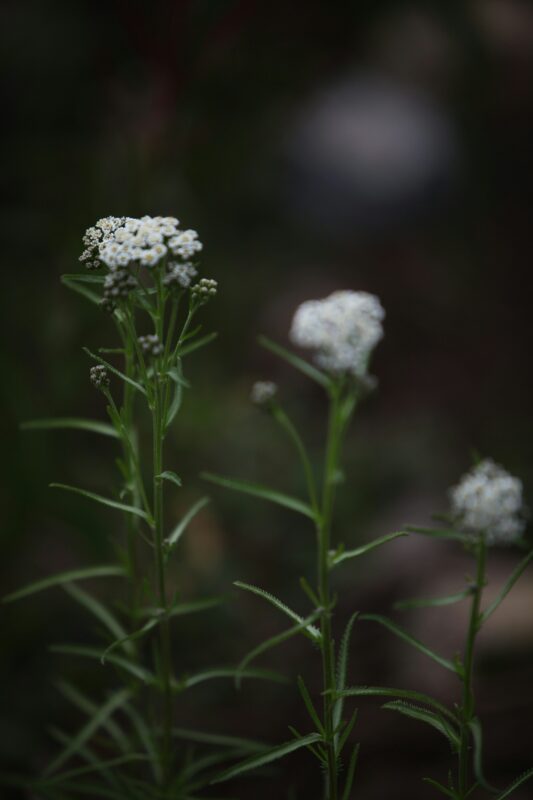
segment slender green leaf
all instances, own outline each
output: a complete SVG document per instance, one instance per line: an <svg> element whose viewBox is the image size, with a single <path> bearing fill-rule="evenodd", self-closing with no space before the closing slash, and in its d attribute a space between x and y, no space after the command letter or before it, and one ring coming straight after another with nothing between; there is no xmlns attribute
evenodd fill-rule
<svg viewBox="0 0 533 800"><path fill-rule="evenodd" d="M106 275L98 274L72 273L70 274L64 274L61 276L61 280L77 281L81 283L104 284Z"/></svg>
<svg viewBox="0 0 533 800"><path fill-rule="evenodd" d="M91 749L86 745L79 748L78 755L82 758L97 771L100 773L105 781L116 788L118 787L118 783L112 771L102 765L99 759ZM53 728L51 731L52 736L62 745L65 746L69 743L71 736L58 729Z"/></svg>
<svg viewBox="0 0 533 800"><path fill-rule="evenodd" d="M157 784L161 782L162 775L160 758L157 749L157 745L151 727L147 725L142 716L137 710L133 704L126 702L123 707L123 711L130 719L140 742L143 746L148 756L154 777Z"/></svg>
<svg viewBox="0 0 533 800"><path fill-rule="evenodd" d="M358 711L356 708L348 722L348 723L344 725L344 729L338 737L338 743L336 747L337 756L340 757L348 738L352 731L358 716ZM342 724L343 724L341 720L339 730L334 733L339 734Z"/></svg>
<svg viewBox="0 0 533 800"><path fill-rule="evenodd" d="M227 478L210 473L204 473L200 474L203 479L224 487L260 498L290 509L313 519L315 518L313 510L307 503L264 486L236 479Z"/></svg>
<svg viewBox="0 0 533 800"><path fill-rule="evenodd" d="M224 679L228 678L235 679L247 678L265 680L269 680L281 683L286 682L285 678L277 673L269 670L259 669L243 669L239 668L215 668L206 670L189 676L185 676L174 683L174 689L179 692L193 687L203 682L215 679Z"/></svg>
<svg viewBox="0 0 533 800"><path fill-rule="evenodd" d="M170 535L165 541L166 547L172 549L177 543L194 517L210 502L210 498L206 496L196 502L183 517L174 529Z"/></svg>
<svg viewBox="0 0 533 800"><path fill-rule="evenodd" d="M310 734L300 739L290 741L266 751L257 756L253 756L231 767L220 774L210 783L214 784L222 782L280 759L297 750L310 744L321 741L321 736L318 734Z"/></svg>
<svg viewBox="0 0 533 800"><path fill-rule="evenodd" d="M184 378L182 372L181 367L176 366L169 369L167 373L174 382L180 385L184 388L190 388L191 386L190 382Z"/></svg>
<svg viewBox="0 0 533 800"><path fill-rule="evenodd" d="M458 749L460 742L459 736L446 720L438 714L423 708L411 705L401 700L396 700L385 704L381 707L384 709L396 711L411 718L424 722L432 727L439 732L449 741L453 748Z"/></svg>
<svg viewBox="0 0 533 800"><path fill-rule="evenodd" d="M397 538L409 535L406 531L400 531L379 538L373 541L354 549L340 552L331 550L329 553L330 566L333 567L349 559L358 557L384 544Z"/></svg>
<svg viewBox="0 0 533 800"><path fill-rule="evenodd" d="M341 692L337 692L336 696L346 697L377 696L393 697L399 699L412 700L416 702L420 702L430 706L444 716L448 717L455 725L458 722L452 712L442 704L433 698L425 694L415 691L384 687L360 686L348 688Z"/></svg>
<svg viewBox="0 0 533 800"><path fill-rule="evenodd" d="M495 599L486 609L481 616L481 622L484 623L498 607L521 576L533 558L533 551L532 549L517 566L500 591Z"/></svg>
<svg viewBox="0 0 533 800"><path fill-rule="evenodd" d="M336 550L330 550L329 555L331 567L335 567L350 558L356 558L370 552L372 550L402 536L408 536L409 534L404 531L398 531L395 533L390 533L386 536L381 536L380 538L362 545L351 550L345 550L339 554Z"/></svg>
<svg viewBox="0 0 533 800"><path fill-rule="evenodd" d="M360 746L359 743L354 746L350 760L347 772L345 785L344 790L342 796L342 800L349 800L350 796L351 789L353 784Z"/></svg>
<svg viewBox="0 0 533 800"><path fill-rule="evenodd" d="M318 619L323 609L317 609L314 613L310 615L300 623L272 637L258 645L243 658L239 666L239 671L244 670L254 659L276 646L286 641L299 633L303 633L311 623Z"/></svg>
<svg viewBox="0 0 533 800"><path fill-rule="evenodd" d="M101 663L104 664L111 654L116 648L141 638L159 624L164 615L163 613L162 613L147 622L140 628L130 634L126 634L110 644L100 656Z"/></svg>
<svg viewBox="0 0 533 800"><path fill-rule="evenodd" d="M411 645L416 649L438 663L445 668L455 673L457 671L455 666L452 662L436 653L421 642L407 633L404 629L397 625L389 619L383 616L374 614L364 614L359 617L360 620L374 621L385 627L397 636Z"/></svg>
<svg viewBox="0 0 533 800"><path fill-rule="evenodd" d="M162 479L167 480L175 484L176 486L181 487L182 485L182 481L180 477L173 471L167 470L155 476L158 479Z"/></svg>
<svg viewBox="0 0 533 800"><path fill-rule="evenodd" d="M107 506L129 513L136 515L148 521L148 516L145 511L137 507L125 504L80 488L60 483L51 483L50 488L57 488L79 494Z"/></svg>
<svg viewBox="0 0 533 800"><path fill-rule="evenodd" d="M111 654L106 656L106 660L129 673L144 683L152 685L156 683L156 678L149 670L137 663L118 655ZM102 661L102 652L97 648L67 644L65 645L53 645L49 648L51 652L66 655L85 657Z"/></svg>
<svg viewBox="0 0 533 800"><path fill-rule="evenodd" d="M533 767L525 772L516 779L500 794L494 800L504 800L511 795L512 792L519 787L533 776Z"/></svg>
<svg viewBox="0 0 533 800"><path fill-rule="evenodd" d="M437 781L431 778L422 778L422 780L437 789L445 795L453 800L458 800L458 795L453 791Z"/></svg>
<svg viewBox="0 0 533 800"><path fill-rule="evenodd" d="M264 336L262 334L258 339L259 344L287 362L292 366L319 384L324 388L329 390L331 386L331 381L328 376L305 360Z"/></svg>
<svg viewBox="0 0 533 800"><path fill-rule="evenodd" d="M97 729L122 705L126 702L130 695L130 690L124 689L115 693L100 707L95 716L91 718L81 730L70 740L68 745L46 769L45 775L49 775L54 772L74 755L80 747L84 745ZM82 768L86 772L89 768ZM82 774L77 770L75 774Z"/></svg>
<svg viewBox="0 0 533 800"><path fill-rule="evenodd" d="M437 607L450 605L472 596L472 588L468 588L460 592L449 596L430 598L415 598L401 601L394 603L394 609L403 610L414 608L433 607Z"/></svg>
<svg viewBox="0 0 533 800"><path fill-rule="evenodd" d="M11 602L31 595L46 589L79 580L91 579L99 577L118 576L125 577L125 570L121 567L113 565L104 565L102 566L72 570L54 575L40 580L26 586L6 596L2 600L3 603Z"/></svg>
<svg viewBox="0 0 533 800"><path fill-rule="evenodd" d="M114 427L108 424L93 420L78 418L50 418L46 419L41 419L24 422L20 426L21 430L43 430L66 429L77 429L92 432L111 437L118 438L118 434Z"/></svg>
<svg viewBox="0 0 533 800"><path fill-rule="evenodd" d="M337 730L341 722L344 702L344 695L341 694L345 688L348 662L350 640L352 629L359 612L355 612L350 618L346 626L340 645L337 669L336 682L336 697L333 710L333 722L334 730ZM339 737L336 733L336 741L338 745Z"/></svg>
<svg viewBox="0 0 533 800"><path fill-rule="evenodd" d="M272 594L256 586L239 581L234 581L234 585L259 596L267 601L294 621L301 624L304 619ZM321 638L321 632L313 625L310 625L305 629L312 639L319 642Z"/></svg>
<svg viewBox="0 0 533 800"><path fill-rule="evenodd" d="M72 583L68 583L63 585L64 590L75 600L83 606L105 625L105 626L118 640L127 636L126 632L121 624L113 614L101 602L84 590ZM131 656L134 652L132 646L128 643L124 643L124 650Z"/></svg>
<svg viewBox="0 0 533 800"><path fill-rule="evenodd" d="M92 765L75 769L39 780L34 783L34 786L41 788L75 778L81 775L89 774L96 771L101 771L103 768L108 769L127 763L134 761L148 761L147 756L141 753L133 753L100 762L96 765ZM126 695L127 689L120 692L116 693L100 711L101 716L105 710L107 716L120 706L120 695ZM79 748L72 750L73 744L70 740L68 749L71 754L78 752ZM99 727L99 723L94 719L95 729ZM53 766L48 768L47 772L53 772ZM60 763L64 763L65 759Z"/></svg>
<svg viewBox="0 0 533 800"><path fill-rule="evenodd" d="M218 337L218 332L213 332L180 347L179 352L180 357L184 357L201 348L208 345Z"/></svg>
<svg viewBox="0 0 533 800"><path fill-rule="evenodd" d="M143 386L126 375L98 355L91 352L88 348L84 347L83 349L86 354L98 363L101 364L124 381L132 386L144 395L146 395L146 392Z"/></svg>
<svg viewBox="0 0 533 800"><path fill-rule="evenodd" d="M101 296L89 289L81 283L66 276L62 276L61 281L65 286L81 295L95 304L100 306L101 300Z"/></svg>
<svg viewBox="0 0 533 800"><path fill-rule="evenodd" d="M221 747L228 747L243 751L258 752L268 749L268 745L257 741L243 738L207 732L203 732L186 728L173 728L172 733L177 738L192 742L196 742Z"/></svg>
<svg viewBox="0 0 533 800"><path fill-rule="evenodd" d="M92 717L97 713L98 707L92 700L66 681L58 681L56 685L58 689L66 699L85 714ZM109 734L123 753L129 753L132 749L131 743L119 726L111 717L104 722L103 727Z"/></svg>
<svg viewBox="0 0 533 800"><path fill-rule="evenodd" d="M308 690L302 677L298 675L297 681L297 685L301 695L310 717L316 727L318 732L324 736L324 727L315 708Z"/></svg>
<svg viewBox="0 0 533 800"><path fill-rule="evenodd" d="M430 537L448 540L457 540L466 543L471 541L471 536L453 529L436 529L410 525L405 525L404 528L408 533L416 533Z"/></svg>
<svg viewBox="0 0 533 800"><path fill-rule="evenodd" d="M181 359L178 357L174 371L176 384L171 404L168 410L165 422L165 429L167 429L177 414L181 406L183 398L183 385L184 381L183 377Z"/></svg>
<svg viewBox="0 0 533 800"><path fill-rule="evenodd" d="M475 718L470 721L469 725L472 735L474 743L474 773L479 784L484 788L490 792L497 792L498 790L487 781L484 775L483 768L482 739L482 730L481 725L478 719Z"/></svg>
<svg viewBox="0 0 533 800"><path fill-rule="evenodd" d="M305 747L321 762L322 765L327 765L327 755L325 750L323 746L319 744L309 744ZM300 739L304 736L294 726L290 725L288 727L290 731L296 739Z"/></svg>

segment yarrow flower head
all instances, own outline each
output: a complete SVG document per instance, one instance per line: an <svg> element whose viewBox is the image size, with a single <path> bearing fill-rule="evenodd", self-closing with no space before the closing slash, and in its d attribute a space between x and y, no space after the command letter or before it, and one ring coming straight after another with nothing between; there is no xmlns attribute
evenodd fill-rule
<svg viewBox="0 0 533 800"><path fill-rule="evenodd" d="M250 395L251 400L255 405L263 406L269 403L274 398L278 391L278 386L274 382L268 381L258 381L253 384Z"/></svg>
<svg viewBox="0 0 533 800"><path fill-rule="evenodd" d="M97 389L106 389L110 384L110 380L109 375L105 367L99 364L91 368L89 373L91 382Z"/></svg>
<svg viewBox="0 0 533 800"><path fill-rule="evenodd" d="M523 518L522 483L519 479L510 475L507 471L490 459L485 459L470 470L450 492L452 511L457 525L466 532L475 535L483 535L488 544L511 544L521 538L525 527L525 522Z"/></svg>
<svg viewBox="0 0 533 800"><path fill-rule="evenodd" d="M195 230L179 230L179 221L176 217L144 216L140 218L126 217L108 217L98 220L96 224L87 230L83 239L85 249L79 259L90 269L98 269L103 262L110 270L127 267L130 263L135 262L147 267L153 267L168 253L179 258L190 258L203 247Z"/></svg>
<svg viewBox="0 0 533 800"><path fill-rule="evenodd" d="M308 301L299 306L294 316L290 332L291 341L298 346L315 350L315 362L324 369L334 374L349 374L360 379L366 379L368 362L373 349L383 336L382 322L385 313L377 297L366 292L344 291L336 291L325 299Z"/></svg>

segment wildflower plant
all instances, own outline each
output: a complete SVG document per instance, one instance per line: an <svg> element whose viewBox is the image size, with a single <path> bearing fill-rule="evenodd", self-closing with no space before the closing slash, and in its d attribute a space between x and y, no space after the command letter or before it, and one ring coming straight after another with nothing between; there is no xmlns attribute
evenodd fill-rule
<svg viewBox="0 0 533 800"><path fill-rule="evenodd" d="M85 352L94 363L89 374L92 385L103 394L110 423L74 418L35 421L24 426L31 429L75 428L113 437L120 447L120 484L114 496L103 496L84 488L58 483L52 485L121 512L125 523L125 539L121 562L71 570L45 578L7 596L3 602L11 602L58 585L98 620L106 635L103 645L56 645L52 650L63 655L93 659L97 670L106 664L115 688L102 702L92 700L80 689L62 683L63 693L87 719L74 735L55 731L61 748L41 778L30 782L34 797L63 798L83 794L98 798L189 798L211 779L213 765L249 752L251 746L242 740L175 727L177 695L208 679L233 677L232 668L209 669L195 674L176 674L171 643L171 626L178 624L180 616L213 608L220 598L183 598L169 593L168 572L175 549L192 519L209 501L203 496L168 530L164 510L165 488L176 491L183 479L165 464L163 444L190 387L184 375L183 361L214 338L214 334L203 335L196 321L205 304L217 294L216 280L203 278L196 282L201 244L195 231L181 230L175 217L104 217L86 232L81 260L89 272L65 275L62 282L99 306L114 321L122 346ZM78 584L105 576L125 579L127 603L111 608ZM140 431L143 415L151 420L151 443L146 453ZM199 743L217 748L200 758L193 757L191 746ZM247 670L245 675L265 678L263 670Z"/></svg>
<svg viewBox="0 0 533 800"><path fill-rule="evenodd" d="M441 733L451 747L452 759L446 785L432 777L424 777L425 781L443 795L454 800L479 797L481 792L495 800L504 800L533 775L533 769L529 769L502 791L490 784L484 773L482 746L482 724L477 714L473 687L476 640L481 629L506 597L533 558L533 550L529 551L516 567L493 600L487 605L483 605L483 592L486 585L486 566L490 549L495 546L527 546L523 537L525 528L522 483L490 459L485 459L474 466L450 492L451 513L443 518L450 526L446 528L428 528L406 525L406 531L459 543L473 559L474 569L464 588L450 596L401 601L396 604L398 610L428 607L440 607L467 601L470 607L463 651L450 659L434 651L390 618L373 614L362 614L359 619L376 622L457 677L460 685L460 698L451 709L439 700L415 690L365 686L352 687L334 693L334 697L381 696L393 698L382 707L426 724Z"/></svg>
<svg viewBox="0 0 533 800"><path fill-rule="evenodd" d="M217 781L224 781L280 758L300 748L307 747L319 763L324 775L324 797L328 800L349 800L357 761L358 745L352 746L351 753L345 760L344 752L356 719L355 713L347 720L343 715L344 691L351 632L358 613L352 614L337 650L333 630L335 601L331 587L332 573L339 565L406 533L394 533L352 550L331 543L336 496L342 477L340 466L342 445L358 403L376 382L367 372L372 351L382 337L384 312L378 298L365 292L337 291L325 299L305 302L295 312L289 336L297 347L311 349L315 365L261 336L261 343L319 385L326 393L329 409L326 441L320 482L315 474L303 440L295 424L281 405L277 386L269 381L258 382L252 388L251 399L266 409L287 435L300 461L307 490L307 498L303 500L264 486L207 473L203 476L216 484L270 501L305 516L314 529L316 538L316 578L313 585L305 576L301 580L301 586L311 607L303 617L264 589L239 581L237 586L264 599L289 618L294 624L283 632L258 645L242 660L240 668L244 670L251 662L271 648L298 634L307 637L318 652L322 666L323 693L318 699L312 697L302 676L298 677L297 685L311 721L313 731L304 735L289 725L293 738L285 743L230 767L218 776Z"/></svg>

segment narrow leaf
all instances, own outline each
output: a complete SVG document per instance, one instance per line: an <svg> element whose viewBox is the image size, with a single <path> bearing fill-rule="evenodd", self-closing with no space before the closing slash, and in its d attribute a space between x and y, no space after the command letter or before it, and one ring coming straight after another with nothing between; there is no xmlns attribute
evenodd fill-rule
<svg viewBox="0 0 533 800"><path fill-rule="evenodd" d="M107 701L79 732L70 741L68 745L46 769L45 775L49 775L55 771L67 761L92 735L120 706L124 704L130 695L129 690L123 689L113 694ZM78 770L76 774L80 774Z"/></svg>
<svg viewBox="0 0 533 800"><path fill-rule="evenodd" d="M259 344L287 362L292 366L328 390L331 385L331 381L328 376L305 360L264 336L262 334L258 339Z"/></svg>
<svg viewBox="0 0 533 800"><path fill-rule="evenodd" d="M103 365L110 371L142 393L143 395L147 395L145 389L137 382L123 373L108 362L103 359L98 355L91 352L88 348L84 347L83 349L86 354L98 363Z"/></svg>
<svg viewBox="0 0 533 800"><path fill-rule="evenodd" d="M345 695L341 694L345 688L348 660L350 639L353 626L358 616L358 612L355 612L350 618L346 626L341 642L338 660L336 680L336 698L333 710L333 722L334 730L337 730L341 722ZM336 733L336 740L338 745L339 736Z"/></svg>
<svg viewBox="0 0 533 800"><path fill-rule="evenodd" d="M291 741L273 748L257 756L253 756L226 770L216 777L211 783L214 784L222 782L280 759L291 753L308 745L321 741L321 736L318 734L310 734L300 739Z"/></svg>
<svg viewBox="0 0 533 800"><path fill-rule="evenodd" d="M297 681L297 685L305 705L312 721L315 725L318 732L324 735L324 728L322 723L315 708L309 693L302 677L298 675Z"/></svg>
<svg viewBox="0 0 533 800"><path fill-rule="evenodd" d="M525 772L514 781L500 794L494 800L505 800L516 789L533 776L533 767Z"/></svg>
<svg viewBox="0 0 533 800"><path fill-rule="evenodd" d="M533 550L531 550L517 566L500 591L495 599L486 609L481 616L481 622L484 623L498 607L521 576L529 564L533 557Z"/></svg>
<svg viewBox="0 0 533 800"><path fill-rule="evenodd" d="M63 585L64 590L75 600L83 606L98 619L102 622L105 626L116 638L120 639L127 636L126 632L119 621L116 618L102 603L87 592L74 584L70 583ZM130 656L134 653L133 649L129 643L125 643L124 649Z"/></svg>
<svg viewBox="0 0 533 800"><path fill-rule="evenodd" d="M123 709L125 713L131 721L137 733L140 742L144 747L149 759L156 783L159 784L161 780L161 767L160 758L158 753L154 735L151 729L145 722L142 716L131 703L125 703Z"/></svg>
<svg viewBox="0 0 533 800"><path fill-rule="evenodd" d="M247 678L263 680L269 680L280 683L286 682L285 678L277 673L269 670L259 669L244 669L231 667L229 668L218 668L210 669L188 676L186 676L174 683L174 688L177 692L191 688L201 683L215 679L236 679Z"/></svg>
<svg viewBox="0 0 533 800"><path fill-rule="evenodd" d="M316 620L322 612L321 608L316 611L300 623L272 637L258 645L243 658L239 666L239 671L244 670L254 659L276 646L286 641L299 633L303 633L307 629L308 625Z"/></svg>
<svg viewBox="0 0 533 800"><path fill-rule="evenodd" d="M346 778L345 787L342 796L342 800L349 800L350 796L351 789L353 784L360 746L359 742L354 747L351 755Z"/></svg>
<svg viewBox="0 0 533 800"><path fill-rule="evenodd" d="M210 502L210 498L206 497L203 497L193 505L176 526L170 535L165 541L166 546L170 549L174 547L181 537L194 517Z"/></svg>
<svg viewBox="0 0 533 800"><path fill-rule="evenodd" d="M245 751L259 752L269 748L263 743L248 739L243 738L193 730L186 728L173 728L172 732L175 737L183 740L194 742L238 749Z"/></svg>
<svg viewBox="0 0 533 800"><path fill-rule="evenodd" d="M246 481L222 477L211 473L201 473L203 479L224 487L260 498L290 509L313 519L315 518L314 512L310 506L304 502L296 498L289 496L267 487L257 484L250 483Z"/></svg>
<svg viewBox="0 0 533 800"><path fill-rule="evenodd" d="M103 566L74 570L56 574L33 583L8 595L2 599L3 603L11 602L55 586L59 586L73 581L89 579L100 577L116 576L125 577L125 570L121 567L113 565L105 565Z"/></svg>
<svg viewBox="0 0 533 800"><path fill-rule="evenodd" d="M180 477L173 471L167 470L154 477L161 479L167 480L175 484L176 486L181 487L182 485L182 481Z"/></svg>
<svg viewBox="0 0 533 800"><path fill-rule="evenodd" d="M338 551L329 551L330 565L332 567L336 566L346 560L360 556L384 544L397 538L409 535L406 531L400 531L378 538L373 541L354 549L338 553Z"/></svg>
<svg viewBox="0 0 533 800"><path fill-rule="evenodd" d="M281 611L294 621L301 624L304 619L272 594L256 586L239 581L234 581L234 585L245 590L257 595L266 600L276 608ZM321 640L321 633L315 626L310 625L305 629L315 641Z"/></svg>
<svg viewBox="0 0 533 800"><path fill-rule="evenodd" d="M108 646L105 651L101 653L100 658L102 665L105 664L106 659L108 659L113 651L118 647L130 642L134 641L142 637L159 624L160 620L163 618L164 614L159 614L159 616L150 620L137 630L118 639Z"/></svg>
<svg viewBox="0 0 533 800"><path fill-rule="evenodd" d="M349 697L358 696L382 696L410 700L427 704L451 720L455 724L458 722L452 712L442 704L433 698L420 692L386 687L357 686L351 687L341 692L337 692L335 696Z"/></svg>
<svg viewBox="0 0 533 800"><path fill-rule="evenodd" d="M73 280L66 276L62 276L61 281L65 286L81 295L95 304L100 305L101 301L101 297L95 292L89 289L78 281Z"/></svg>
<svg viewBox="0 0 533 800"><path fill-rule="evenodd" d="M86 774L118 766L122 764L134 761L144 761L148 760L146 755L139 753L134 753L99 762L97 765L77 768L58 775L45 778L34 783L34 786L41 788L71 779ZM118 701L118 695L125 694L127 690L122 691L113 696L107 705L111 707L111 700L114 700L115 706L109 711L106 707L106 713L111 713L116 709ZM52 771L52 767L48 767L48 771ZM100 713L104 710L104 706Z"/></svg>
<svg viewBox="0 0 533 800"><path fill-rule="evenodd" d="M167 413L165 424L165 429L167 429L177 414L181 406L183 398L183 383L184 381L182 371L181 359L178 358L174 370L176 376L175 380L176 384L172 401Z"/></svg>
<svg viewBox="0 0 533 800"><path fill-rule="evenodd" d="M136 515L148 521L148 516L145 511L137 507L125 504L80 488L60 483L51 483L50 488L58 488L78 494L110 507Z"/></svg>
<svg viewBox="0 0 533 800"><path fill-rule="evenodd" d="M212 332L181 347L179 350L179 354L181 357L189 355L193 352L209 344L213 341L218 337L218 332Z"/></svg>
<svg viewBox="0 0 533 800"><path fill-rule="evenodd" d="M78 273L72 273L70 274L64 274L61 276L61 280L76 281L82 283L103 284L105 281L105 275L92 274Z"/></svg>
<svg viewBox="0 0 533 800"><path fill-rule="evenodd" d="M92 717L97 713L98 707L94 702L72 685L65 681L58 681L56 685L58 689L66 699L85 714ZM103 727L109 734L116 743L121 751L125 753L131 752L132 747L127 737L122 731L118 724L113 719L109 718L104 722Z"/></svg>
<svg viewBox="0 0 533 800"><path fill-rule="evenodd" d="M442 597L419 599L415 598L401 601L395 603L394 608L401 610L414 608L433 607L437 607L450 605L472 596L472 588L468 588L461 592L451 595Z"/></svg>
<svg viewBox="0 0 533 800"><path fill-rule="evenodd" d="M453 529L436 529L410 525L403 526L407 532L416 533L430 537L448 540L457 540L465 543L471 541L471 538L468 534L462 533Z"/></svg>
<svg viewBox="0 0 533 800"><path fill-rule="evenodd" d="M32 420L20 424L21 430L43 430L66 429L77 429L96 433L111 437L118 438L118 434L114 427L108 424L93 420L78 418L51 418L45 419Z"/></svg>
<svg viewBox="0 0 533 800"><path fill-rule="evenodd" d="M107 656L109 663L113 664L129 673L144 683L152 685L157 683L155 676L143 666L124 657L112 654ZM101 661L102 655L100 649L85 646L65 644L66 645L53 645L49 647L50 651L58 654L69 655L84 657Z"/></svg>
<svg viewBox="0 0 533 800"><path fill-rule="evenodd" d="M384 709L396 711L406 716L426 723L442 734L451 744L453 748L458 749L460 741L458 734L450 726L450 724L437 714L426 709L410 705L401 700L397 700L385 704L381 707Z"/></svg>
<svg viewBox="0 0 533 800"><path fill-rule="evenodd" d="M437 789L445 795L453 800L458 800L458 795L454 792L437 781L431 778L422 778L422 780Z"/></svg>
<svg viewBox="0 0 533 800"><path fill-rule="evenodd" d="M401 639L412 645L416 649L438 663L445 668L455 673L457 671L455 666L452 662L436 653L421 642L407 633L404 629L397 625L389 619L383 616L374 614L365 614L360 616L361 620L375 621L389 630Z"/></svg>

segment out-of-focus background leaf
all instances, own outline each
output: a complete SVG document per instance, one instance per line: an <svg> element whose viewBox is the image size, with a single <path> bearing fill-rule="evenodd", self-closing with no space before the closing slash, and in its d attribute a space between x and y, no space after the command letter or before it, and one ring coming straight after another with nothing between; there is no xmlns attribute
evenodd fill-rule
<svg viewBox="0 0 533 800"><path fill-rule="evenodd" d="M168 466L185 478L183 491L168 487L169 524L206 490L197 475L203 469L267 481L288 492L302 489L298 468L281 434L248 403L249 386L257 377L277 380L287 406L299 419L316 459L324 436L324 402L318 390L255 344L258 332L284 343L296 304L343 287L378 293L387 311L386 335L372 364L380 385L356 418L345 452L346 482L339 501L336 535L350 546L396 529L404 522L425 523L433 511L446 509L446 489L469 465L472 449L495 458L524 479L530 494L532 482L530 233L533 10L526 0L259 3L225 0L94 3L6 0L0 12L5 67L2 72L4 132L2 177L8 200L2 215L2 426L2 593L55 570L108 560L120 535L118 515L46 487L51 479L109 492L115 480L113 442L74 432L20 433L20 420L68 415L105 417L102 399L88 384L88 361L80 347L113 346L113 330L105 316L60 285L59 275L76 270L82 233L101 215L175 214L204 240L204 274L220 281L219 298L205 310L206 326L220 330L220 338L190 363L191 390L168 444ZM38 770L54 750L46 729L77 724L52 683L60 673L100 693L112 678L109 669L49 654L47 644L91 637L93 622L58 590L2 610L0 751L5 768ZM173 579L185 596L228 589L234 579L257 583L305 611L297 577L313 575L313 534L302 517L213 488L213 503L200 515L182 541ZM532 762L533 579L527 573L480 639L477 686L490 781L502 786ZM471 565L450 546L402 538L364 561L338 567L338 625L355 609L385 612L397 598L458 590ZM448 754L437 736L362 699L356 732L362 743L357 785L363 798L427 798L421 775L444 776ZM308 724L295 688L246 686L238 696L230 684L194 688L179 714L184 723L279 742L287 739L287 723ZM213 662L234 663L262 637L280 630L284 621L252 595L235 594L225 611L175 622L176 662L182 672ZM452 702L458 687L447 676L368 623L356 623L349 682L417 687ZM246 778L226 789L232 796L285 797L293 784L304 797L318 797L316 774L302 754L285 763L281 778ZM466 612L459 606L405 613L406 625L450 656L460 646ZM309 686L319 689L317 656L305 640L271 653L264 664L305 676ZM489 576L495 584L514 566L514 553L494 554ZM116 585L108 580L101 588L110 599Z"/></svg>

